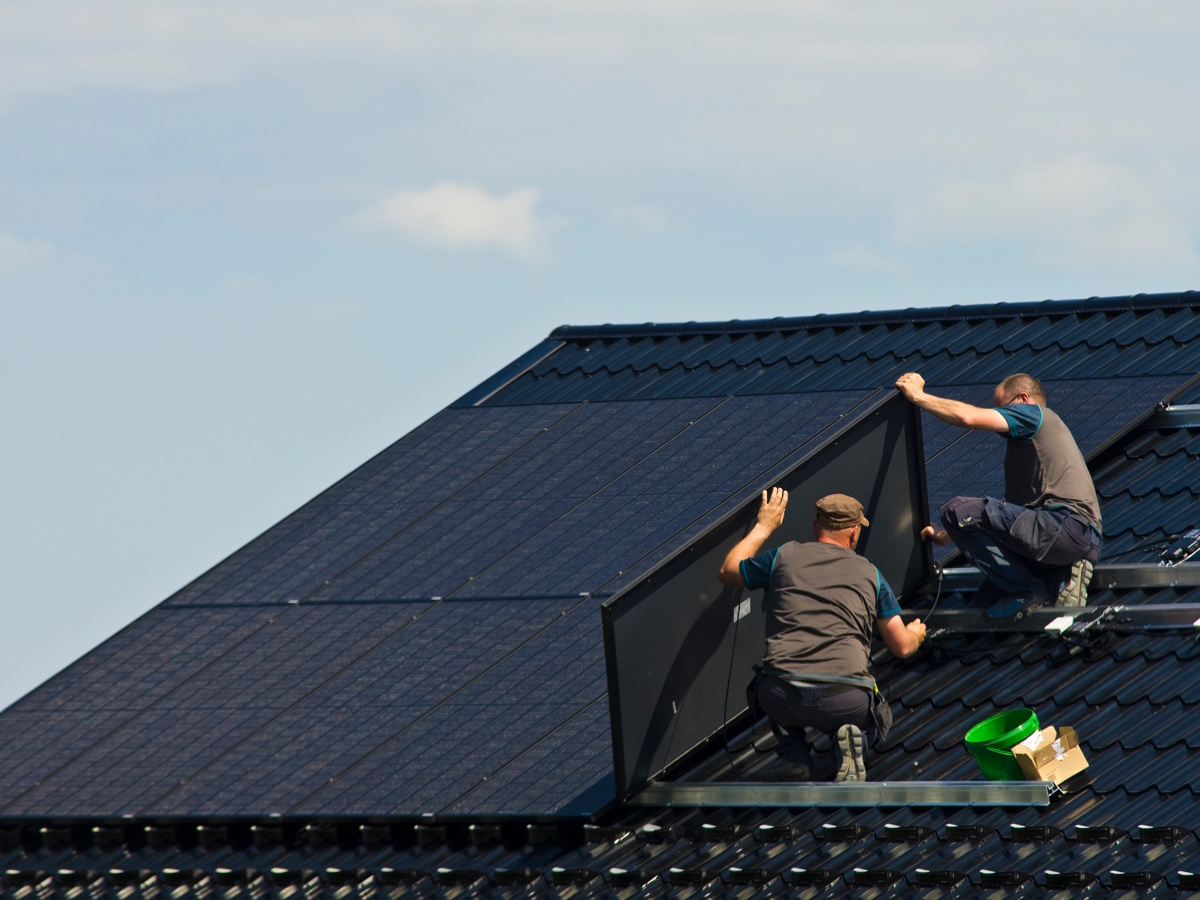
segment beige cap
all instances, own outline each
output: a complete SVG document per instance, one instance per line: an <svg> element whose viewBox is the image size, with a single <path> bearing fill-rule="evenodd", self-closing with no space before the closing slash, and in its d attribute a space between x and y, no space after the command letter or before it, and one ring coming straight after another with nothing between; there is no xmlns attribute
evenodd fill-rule
<svg viewBox="0 0 1200 900"><path fill-rule="evenodd" d="M818 524L830 530L840 530L859 525L869 526L869 522L864 513L862 504L854 498L844 494L832 494L819 499L815 506L815 514Z"/></svg>

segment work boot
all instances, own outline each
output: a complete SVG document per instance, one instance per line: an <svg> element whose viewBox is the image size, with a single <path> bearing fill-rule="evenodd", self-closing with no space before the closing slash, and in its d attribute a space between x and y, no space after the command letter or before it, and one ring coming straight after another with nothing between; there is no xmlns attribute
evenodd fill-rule
<svg viewBox="0 0 1200 900"><path fill-rule="evenodd" d="M1054 607L1081 607L1087 604L1088 586L1092 577L1094 569L1093 564L1087 560L1079 560L1071 566L1065 582L1060 589L1054 603Z"/></svg>
<svg viewBox="0 0 1200 900"><path fill-rule="evenodd" d="M848 724L839 727L834 738L840 755L839 767L834 782L859 782L866 781L866 768L865 764L862 731L858 726Z"/></svg>

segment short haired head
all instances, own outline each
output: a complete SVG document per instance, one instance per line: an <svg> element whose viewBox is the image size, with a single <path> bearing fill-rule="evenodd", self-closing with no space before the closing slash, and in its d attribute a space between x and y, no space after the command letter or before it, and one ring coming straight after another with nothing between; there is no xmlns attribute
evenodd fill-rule
<svg viewBox="0 0 1200 900"><path fill-rule="evenodd" d="M869 527L869 521L865 516L861 503L854 498L844 494L832 494L821 498L815 503L815 522L818 527L832 531L838 531L860 525Z"/></svg>
<svg viewBox="0 0 1200 900"><path fill-rule="evenodd" d="M997 387L995 392L996 406L1007 405L1023 393L1036 403L1044 406L1046 402L1046 397L1043 387L1035 378L1025 373L1016 373L1005 378Z"/></svg>

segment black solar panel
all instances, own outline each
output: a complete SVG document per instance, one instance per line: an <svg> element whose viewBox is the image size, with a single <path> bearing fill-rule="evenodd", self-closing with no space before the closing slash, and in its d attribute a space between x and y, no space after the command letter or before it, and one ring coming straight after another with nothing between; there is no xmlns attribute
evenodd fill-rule
<svg viewBox="0 0 1200 900"><path fill-rule="evenodd" d="M289 610L285 609L156 609L142 617L14 705L4 715L0 732L0 808L42 778L46 777L155 702L200 673L226 653L267 625L271 618Z"/></svg>
<svg viewBox="0 0 1200 900"><path fill-rule="evenodd" d="M225 608L188 610L160 608L151 610L13 705L12 710L45 712L78 709L120 711L141 709L181 683L284 611L288 608L247 611Z"/></svg>
<svg viewBox="0 0 1200 900"><path fill-rule="evenodd" d="M1189 380L1189 376L1155 376L1151 377L1100 379L1069 383L1049 382L1046 386L1049 404L1068 424L1085 456L1143 414L1151 410L1161 401Z"/></svg>
<svg viewBox="0 0 1200 900"><path fill-rule="evenodd" d="M589 705L480 784L448 805L441 813L448 815L537 815L553 809L559 816L593 814L615 798L609 713L606 698L602 698ZM580 785L590 785L581 791Z"/></svg>
<svg viewBox="0 0 1200 900"><path fill-rule="evenodd" d="M429 711L481 677L522 644L556 621L570 605L561 601L447 602L432 606L418 618L200 770L190 774L185 783L149 804L141 813L148 815L251 815L265 811L282 814L394 737L400 747L405 747L404 732L414 730ZM475 751L461 743L446 750L447 763ZM409 746L408 753L419 754L422 747Z"/></svg>
<svg viewBox="0 0 1200 900"><path fill-rule="evenodd" d="M447 801L491 780L497 773L606 694L606 681L598 600L585 600L415 723L290 810L299 815L345 814L384 815L438 813ZM531 794L552 788L559 795L584 795L605 771L567 773L550 767L521 772L513 768L504 777Z"/></svg>
<svg viewBox="0 0 1200 900"><path fill-rule="evenodd" d="M677 441L668 443L473 580L458 596L549 596L594 592L635 567L648 553L669 540L674 545L700 532L710 522L706 515L724 507L725 501L744 502L744 490L753 490L766 475L802 452L812 439L872 392L840 392L821 394L731 397L694 425Z"/></svg>
<svg viewBox="0 0 1200 900"><path fill-rule="evenodd" d="M385 546L337 578L316 596L320 600L398 599L447 596L600 489L704 416L718 401L706 400L638 401L588 404L518 451Z"/></svg>
<svg viewBox="0 0 1200 900"><path fill-rule="evenodd" d="M7 804L78 756L121 724L136 715L135 711L118 712L110 711L29 712L10 709L4 715L0 751L0 816Z"/></svg>
<svg viewBox="0 0 1200 900"><path fill-rule="evenodd" d="M426 607L420 603L356 606L293 606L278 609L276 618L215 658L209 664L131 716L34 785L26 783L24 792L0 808L0 814L119 815L140 808L175 786L370 651L391 634L411 623ZM258 616L258 611L244 610L243 616Z"/></svg>
<svg viewBox="0 0 1200 900"><path fill-rule="evenodd" d="M121 697L142 696L127 717L93 720L99 731L80 727L64 742L62 720L42 720L46 741L57 740L66 755L47 757L34 778L21 771L1 813L19 815L34 809L59 815L115 815L131 810L150 815L250 815L348 800L397 815L453 807L456 813L561 810L566 814L595 812L613 799L598 601L586 601L560 622L557 614L578 601L491 601L484 603L447 601L424 616L425 604L303 604L264 609L165 607L159 615L194 619L180 631L133 639L132 646L186 647L209 621L242 628L248 614L261 630L212 654L201 678L188 673L141 688L122 648L113 651ZM464 546L439 541L448 562L435 577L464 575L463 558L487 558L489 534L535 534L582 500L602 498L588 516L625 525L631 554L654 533L658 542L709 516L745 484L794 455L867 392L819 395L593 404L576 410L483 474L437 510L478 540ZM367 465L360 485L348 478L292 519L307 523L333 508L338 516L308 535L319 544L354 526L352 504L388 506L391 496ZM283 571L294 553L283 548L290 534L284 528L271 538L281 553L273 564ZM574 563L597 567L603 555L585 541ZM381 794L374 789L382 770L396 771L396 788ZM533 569L570 570L553 556L533 560ZM492 516L491 522L460 514L472 502ZM419 521L395 543L435 531ZM71 687L65 692L91 710L95 703ZM566 748L571 750L571 765L550 765ZM273 577L267 565L252 590L258 591ZM678 448L670 440L683 429L689 438ZM411 568L399 580L419 580ZM423 484L418 470L404 475Z"/></svg>
<svg viewBox="0 0 1200 900"><path fill-rule="evenodd" d="M413 431L166 601L171 605L276 602L303 598L481 476L576 409L575 405L543 405L499 410L482 408L447 409Z"/></svg>

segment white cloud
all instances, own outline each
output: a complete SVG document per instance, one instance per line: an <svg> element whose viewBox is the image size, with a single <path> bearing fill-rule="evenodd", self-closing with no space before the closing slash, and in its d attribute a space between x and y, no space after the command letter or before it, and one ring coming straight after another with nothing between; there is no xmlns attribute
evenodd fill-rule
<svg viewBox="0 0 1200 900"><path fill-rule="evenodd" d="M25 241L4 233L0 233L0 275L6 275L42 264L52 256L54 250L50 244L42 241Z"/></svg>
<svg viewBox="0 0 1200 900"><path fill-rule="evenodd" d="M938 2L841 4L825 0L586 0L580 2L459 0L172 0L113 0L101 5L80 0L7 0L0 37L0 108L47 96L121 89L159 93L216 85L235 99L248 84L282 86L308 103L343 112L374 90L390 98L388 110L372 115L401 132L414 170L429 178L425 156L456 160L452 171L495 172L512 159L545 184L552 170L572 165L589 176L647 168L738 182L785 206L840 194L829 208L842 207L848 194L893 199L895 188L962 165L988 166L1024 151L1041 158L1074 147L1118 145L1127 156L1172 155L1185 167L1200 145L1200 123L1175 113L1190 102L1187 41L1200 25L1200 5L1178 4L1149 8L1068 0L1037 8L1037 16L1013 15L1008 6Z"/></svg>
<svg viewBox="0 0 1200 900"><path fill-rule="evenodd" d="M1169 188L1158 189L1151 178L1128 168L1077 155L1045 163L1025 165L996 179L961 179L936 187L926 199L901 207L896 216L896 237L907 242L953 241L966 242L1016 241L1027 244L1030 261L1041 266L1069 269L1091 268L1186 269L1198 262L1191 237L1183 217L1172 209Z"/></svg>
<svg viewBox="0 0 1200 900"><path fill-rule="evenodd" d="M615 208L611 214L611 220L618 229L636 232L644 234L659 234L665 231L668 223L665 213L660 209L653 207L637 205Z"/></svg>
<svg viewBox="0 0 1200 900"><path fill-rule="evenodd" d="M443 181L425 189L404 189L358 214L354 221L358 224L391 230L420 243L454 249L497 246L528 262L536 262L546 259L545 234L551 224L537 214L538 190L530 188L520 189L503 196L494 196L471 184Z"/></svg>
<svg viewBox="0 0 1200 900"><path fill-rule="evenodd" d="M826 263L833 267L885 275L901 275L910 273L909 267L902 259L877 253L864 243L860 243L835 251L825 258Z"/></svg>

